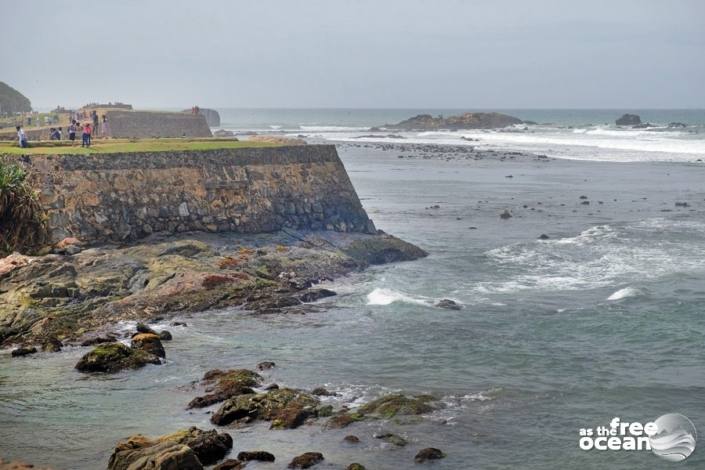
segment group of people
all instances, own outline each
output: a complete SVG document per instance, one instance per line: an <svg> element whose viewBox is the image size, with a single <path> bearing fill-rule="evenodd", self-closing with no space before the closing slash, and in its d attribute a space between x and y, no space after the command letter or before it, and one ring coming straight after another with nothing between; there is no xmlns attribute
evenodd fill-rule
<svg viewBox="0 0 705 470"><path fill-rule="evenodd" d="M75 142L77 135L80 131L82 139L81 147L90 147L93 138L97 133L99 127L103 137L109 136L108 118L104 115L99 119L97 112L94 110L90 113L91 121L81 124L77 119L72 119L71 123L67 129L68 133L68 140ZM21 125L16 126L18 138L18 143L20 147L24 148L28 147L28 140L25 132ZM63 140L63 127L52 127L50 130L50 140Z"/></svg>

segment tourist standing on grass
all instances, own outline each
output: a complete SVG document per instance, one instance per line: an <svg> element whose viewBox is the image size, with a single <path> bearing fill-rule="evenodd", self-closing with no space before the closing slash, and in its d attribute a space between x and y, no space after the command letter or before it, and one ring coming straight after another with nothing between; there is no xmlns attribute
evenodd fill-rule
<svg viewBox="0 0 705 470"><path fill-rule="evenodd" d="M90 123L85 123L83 127L82 138L82 147L90 147L91 143L91 131L92 131Z"/></svg>
<svg viewBox="0 0 705 470"><path fill-rule="evenodd" d="M107 117L106 115L102 115L101 135L105 138L107 138L109 134L109 130Z"/></svg>
<svg viewBox="0 0 705 470"><path fill-rule="evenodd" d="M97 133L98 128L99 124L99 118L97 112L98 111L93 110L91 114L92 116L92 123L93 121L92 131Z"/></svg>
<svg viewBox="0 0 705 470"><path fill-rule="evenodd" d="M74 144L75 142L77 128L76 121L74 120L73 119L68 129L69 140Z"/></svg>
<svg viewBox="0 0 705 470"><path fill-rule="evenodd" d="M20 126L16 126L18 138L18 142L20 147L24 148L28 147L28 144L26 135L24 129Z"/></svg>

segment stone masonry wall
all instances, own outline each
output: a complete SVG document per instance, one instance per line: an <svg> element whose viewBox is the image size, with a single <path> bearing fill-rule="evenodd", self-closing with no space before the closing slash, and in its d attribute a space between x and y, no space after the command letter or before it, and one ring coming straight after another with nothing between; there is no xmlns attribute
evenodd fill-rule
<svg viewBox="0 0 705 470"><path fill-rule="evenodd" d="M187 113L171 112L127 111L111 110L106 113L111 137L117 138L188 137L212 137L211 131L204 116Z"/></svg>
<svg viewBox="0 0 705 470"><path fill-rule="evenodd" d="M194 230L217 232L224 231L251 233L274 231L284 227L372 233L375 229L362 206L334 147L326 145L171 152L50 156L40 155L21 158L30 173L32 182L40 191L40 200L47 211L53 241L72 235L88 242L134 240L156 232L178 232Z"/></svg>

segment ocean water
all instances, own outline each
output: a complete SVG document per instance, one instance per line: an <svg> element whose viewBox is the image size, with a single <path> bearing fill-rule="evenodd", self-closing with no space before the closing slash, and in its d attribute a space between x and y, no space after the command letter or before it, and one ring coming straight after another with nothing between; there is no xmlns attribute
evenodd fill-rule
<svg viewBox="0 0 705 470"><path fill-rule="evenodd" d="M341 430L324 430L318 424L288 431L270 431L265 424L242 429L226 428L234 436L234 451L262 449L275 453L276 463L247 465L255 469L283 469L293 456L306 451L322 451L327 460L317 468L344 468L353 461L374 469L414 469L413 456L422 447L439 447L448 457L432 466L438 469L624 469L705 468L705 455L699 447L686 461L674 465L646 451L583 451L578 448L579 428L607 426L612 419L646 422L673 411L688 416L701 434L705 428L705 203L705 154L668 152L662 157L608 161L621 152L611 147L593 158L572 155L547 161L533 159L495 160L398 159L398 153L354 138L369 131L309 130L292 126L364 127L372 122L399 120L387 115L337 120L310 110L311 119L297 116L239 124L223 111L224 127L247 129L281 125L290 135L307 134L313 140L334 142L366 209L379 228L417 244L431 253L426 259L377 267L330 283L339 295L322 301L321 311L304 315L252 316L235 308L184 317L189 327L170 328L175 339L166 345L168 363L112 376L85 376L72 370L84 348L11 360L7 351L0 353L0 454L65 469L103 469L116 440L137 432L155 436L189 425L211 428L204 410L185 410L185 405L196 393L190 384L210 368L251 367L264 359L277 362L267 379L285 385L310 389L322 385L340 394L331 403L353 407L387 392L432 393L446 406L412 422L363 421ZM372 436L383 429L401 434L411 442L406 448L392 449ZM661 116L663 122L691 117L694 128L703 123L701 111ZM441 298L452 298L464 307L456 312L432 306ZM346 434L357 434L362 442L354 447L341 441ZM514 214L508 221L497 217L506 208ZM688 135L668 139L698 141Z"/></svg>

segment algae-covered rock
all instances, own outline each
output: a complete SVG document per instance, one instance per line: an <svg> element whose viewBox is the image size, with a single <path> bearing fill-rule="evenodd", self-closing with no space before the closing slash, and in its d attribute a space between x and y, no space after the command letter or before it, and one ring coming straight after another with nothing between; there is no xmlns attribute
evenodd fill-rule
<svg viewBox="0 0 705 470"><path fill-rule="evenodd" d="M159 335L152 333L139 333L132 337L131 343L132 349L138 349L162 358L165 358L165 351L161 342Z"/></svg>
<svg viewBox="0 0 705 470"><path fill-rule="evenodd" d="M309 468L319 463L324 460L323 454L318 452L307 452L296 457L289 463L288 468L295 469L304 469Z"/></svg>
<svg viewBox="0 0 705 470"><path fill-rule="evenodd" d="M407 445L408 441L402 437L396 434L388 432L384 432L375 435L374 437L388 443L398 447L403 447Z"/></svg>
<svg viewBox="0 0 705 470"><path fill-rule="evenodd" d="M427 395L423 395L415 397L411 397L401 394L391 394L379 398L368 403L359 408L359 413L366 415L375 415L380 417L389 419L397 415L418 415L428 413L435 409L429 403L435 401L434 397Z"/></svg>
<svg viewBox="0 0 705 470"><path fill-rule="evenodd" d="M226 433L218 433L214 430L204 431L195 427L187 429L153 439L138 434L121 441L117 444L109 461L108 470L136 470L140 469L159 470L200 470L205 465L211 465L224 457L232 447L232 438Z"/></svg>
<svg viewBox="0 0 705 470"><path fill-rule="evenodd" d="M319 403L317 398L304 392L287 388L280 388L258 394L246 394L234 396L223 403L219 409L212 415L211 422L218 425L225 425L237 421L251 422L258 419L271 422L272 429L292 429L301 425L307 418L317 416L316 408Z"/></svg>
<svg viewBox="0 0 705 470"><path fill-rule="evenodd" d="M159 357L145 351L138 349L130 348L120 343L111 343L101 344L81 358L74 368L82 372L104 372L113 373L125 369L136 369L144 366L148 364L161 364Z"/></svg>
<svg viewBox="0 0 705 470"><path fill-rule="evenodd" d="M416 246L393 236L381 233L373 237L367 237L355 240L341 248L343 252L352 258L358 261L373 265L404 261L409 261L425 257L428 253Z"/></svg>
<svg viewBox="0 0 705 470"><path fill-rule="evenodd" d="M352 463L345 469L348 470L366 470L366 467L361 464L357 463Z"/></svg>
<svg viewBox="0 0 705 470"><path fill-rule="evenodd" d="M365 417L359 413L349 412L343 412L331 417L326 424L326 428L333 429L338 429L346 427L351 424L355 422L360 421Z"/></svg>
<svg viewBox="0 0 705 470"><path fill-rule="evenodd" d="M208 394L194 398L189 404L187 408L199 408L209 406L215 403L224 401L234 396L244 394L253 394L254 392L251 387L257 387L261 385L263 378L255 372L245 369L224 370L214 369L205 373L201 383L207 387Z"/></svg>

